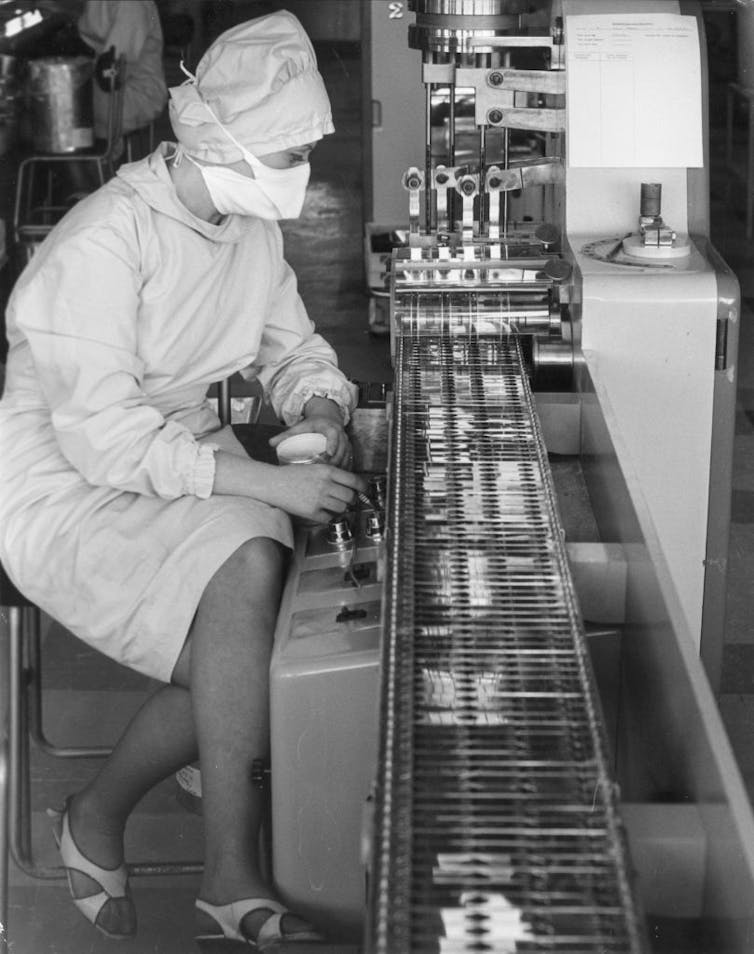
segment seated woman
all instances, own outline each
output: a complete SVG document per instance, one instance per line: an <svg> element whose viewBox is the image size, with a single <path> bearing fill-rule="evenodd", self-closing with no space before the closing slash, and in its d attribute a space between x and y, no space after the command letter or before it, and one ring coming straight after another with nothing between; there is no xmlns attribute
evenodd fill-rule
<svg viewBox="0 0 754 954"><path fill-rule="evenodd" d="M316 937L310 925L280 907L262 876L257 851L262 798L250 779L252 762L268 752L268 666L287 548L293 542L289 515L321 522L343 511L367 485L350 471L352 456L346 429L356 390L338 369L336 357L309 320L284 254L278 219L299 216L309 176L308 158L317 141L333 130L330 106L310 42L295 17L282 11L238 25L213 42L190 80L171 91L170 116L178 144L164 142L150 157L122 168L113 180L73 208L47 238L15 286L8 310L9 353L5 393L0 404L0 435L5 449L0 470L0 559L21 591L92 647L165 683L139 711L98 774L55 815L56 834L75 904L101 931L116 938L134 934L136 918L123 859L123 832L129 814L148 789L197 757L201 766L206 846L198 909L199 939L257 944ZM248 457L207 401L208 386L238 371L260 381L279 418L289 426L273 443L292 433L318 432L326 436L329 462L280 468Z"/></svg>

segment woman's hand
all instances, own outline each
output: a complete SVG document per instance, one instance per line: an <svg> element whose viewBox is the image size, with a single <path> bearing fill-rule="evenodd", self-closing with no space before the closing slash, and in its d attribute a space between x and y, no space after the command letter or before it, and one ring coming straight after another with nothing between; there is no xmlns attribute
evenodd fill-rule
<svg viewBox="0 0 754 954"><path fill-rule="evenodd" d="M279 467L274 488L270 488L268 501L294 516L320 523L327 523L333 516L343 513L355 500L357 492L366 493L369 487L365 478L329 464L315 463L311 464L292 464Z"/></svg>
<svg viewBox="0 0 754 954"><path fill-rule="evenodd" d="M307 402L304 411L304 419L269 440L270 446L274 448L286 438L299 433L320 433L326 437L328 462L336 467L350 470L353 464L352 448L343 424L342 412L336 403L326 398L314 397Z"/></svg>
<svg viewBox="0 0 754 954"><path fill-rule="evenodd" d="M247 496L279 508L293 516L317 523L326 523L335 515L342 513L353 503L358 493L368 493L368 482L364 477L327 463L295 464L279 466L218 449L215 453L215 474L213 493Z"/></svg>

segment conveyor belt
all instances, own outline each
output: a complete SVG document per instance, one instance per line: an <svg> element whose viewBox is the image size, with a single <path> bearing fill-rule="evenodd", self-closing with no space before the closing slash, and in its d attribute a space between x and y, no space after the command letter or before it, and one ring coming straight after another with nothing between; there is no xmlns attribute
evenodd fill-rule
<svg viewBox="0 0 754 954"><path fill-rule="evenodd" d="M367 948L380 954L465 951L623 952L637 954L645 948L629 877L624 835L607 766L598 705L582 627L575 602L547 461L516 337L413 333L405 330L396 342L395 404L388 491L387 568L380 747Z"/></svg>

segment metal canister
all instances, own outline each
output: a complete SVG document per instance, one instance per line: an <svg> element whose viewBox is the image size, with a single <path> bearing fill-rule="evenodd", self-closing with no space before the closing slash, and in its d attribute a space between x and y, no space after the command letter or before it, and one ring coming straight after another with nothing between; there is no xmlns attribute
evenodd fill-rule
<svg viewBox="0 0 754 954"><path fill-rule="evenodd" d="M94 59L82 56L70 57L53 56L30 60L28 64L28 88L33 147L40 152L58 154L70 153L91 147L94 143L93 100L93 81Z"/></svg>
<svg viewBox="0 0 754 954"><path fill-rule="evenodd" d="M20 98L19 70L16 58L7 54L0 54L0 156L4 155L15 145L17 134Z"/></svg>

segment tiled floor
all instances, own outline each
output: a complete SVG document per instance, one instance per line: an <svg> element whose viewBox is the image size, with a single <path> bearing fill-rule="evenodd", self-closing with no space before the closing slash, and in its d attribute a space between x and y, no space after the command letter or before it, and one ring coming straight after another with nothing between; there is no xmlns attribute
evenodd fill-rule
<svg viewBox="0 0 754 954"><path fill-rule="evenodd" d="M287 253L298 272L302 294L318 327L337 348L346 373L361 381L390 381L391 369L387 341L369 336L361 254L360 95L357 58L341 51L336 57L324 49L320 59L333 99L337 134L324 142L315 154L313 179L303 221L287 231ZM729 577L728 619L720 706L750 794L754 794L754 636L751 576L754 565L754 258L754 244L744 238L740 187L734 190L733 213L725 201L729 178L721 166L720 129L713 129L712 213L714 242L740 278L745 305L742 318ZM68 742L71 724L78 742L108 743L151 687L151 683L92 653L63 631L54 630L45 641L47 717L56 741ZM12 954L95 954L114 950L114 943L99 937L73 908L63 882L33 882L14 872L9 923ZM121 954L183 954L194 949L192 937L195 876L135 879L133 889L141 920L138 939L116 945ZM127 834L129 858L198 858L202 823L179 803L172 779L147 797L140 807ZM82 760L61 763L35 753L33 794L35 846L41 858L53 863L56 855L42 811L79 786L93 768Z"/></svg>

